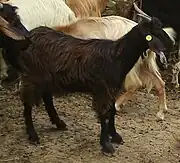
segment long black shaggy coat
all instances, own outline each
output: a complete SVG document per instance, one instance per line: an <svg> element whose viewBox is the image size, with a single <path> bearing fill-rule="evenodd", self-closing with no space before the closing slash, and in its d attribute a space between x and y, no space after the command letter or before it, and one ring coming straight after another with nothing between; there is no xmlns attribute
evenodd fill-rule
<svg viewBox="0 0 180 163"><path fill-rule="evenodd" d="M140 55L148 48L148 44L141 32L142 29L138 26L134 28L125 36L117 41L93 39L87 40L78 39L71 36L60 33L46 27L40 27L31 31L30 38L32 43L26 51L20 53L19 60L21 67L19 70L22 72L21 98L23 102L31 106L38 103L45 90L49 90L51 92L91 92L98 101L100 106L98 112L98 113L103 114L108 111L108 105L114 105L113 101L114 91L113 92L113 97L111 90L120 90L121 85L124 80L126 75L131 69L137 61ZM169 38L167 39L167 35L164 33L166 37L162 38L165 44L169 45Z"/></svg>
<svg viewBox="0 0 180 163"><path fill-rule="evenodd" d="M55 92L91 92L95 94L99 91L104 91L109 92L109 88L119 89L127 73L131 69L138 59L141 52L148 48L147 42L145 40L144 45L140 44L142 37L138 42L136 35L139 35L139 33L130 32L133 34L125 37L117 42L109 40L100 40L96 39L88 40L82 40L66 35L62 33L58 33L50 28L41 27L31 31L30 39L34 43L24 52L22 52L19 58L22 66L20 71L22 72L22 82L21 97L24 102L28 102L31 106L40 100L41 97L44 90L49 89ZM132 42L136 42L131 45L126 39L130 36ZM109 102L105 98L103 102ZM129 48L123 48L127 46L128 44ZM132 58L131 56L133 52L134 56ZM31 90L27 91L29 86ZM133 35L136 40L133 40ZM30 83L27 85L24 83ZM105 91L104 88L108 88Z"/></svg>
<svg viewBox="0 0 180 163"><path fill-rule="evenodd" d="M104 152L113 153L114 149L110 141L110 136L112 137L111 141L119 144L122 140L121 136L116 132L114 115L115 117L114 94L117 92L112 90L119 90L126 75L131 69L137 61L141 54L148 49L150 45L157 50L162 50L160 45L164 44L165 47L170 47L172 43L169 37L162 29L160 21L154 18L150 21L146 21L141 23L135 27L127 34L122 38L116 41L95 39L87 40L78 39L68 35L63 34L46 27L39 27L31 31L28 40L16 41L11 39L4 35L3 36L2 47L9 63L21 73L21 84L20 89L21 99L24 105L24 112L26 128L30 140L34 142L39 142L39 139L33 125L32 118L32 106L38 103L42 97L45 107L45 108L53 124L56 124L57 127L61 129L65 129L66 125L58 116L54 107L52 99L52 93L77 92L91 92L98 105L98 112L100 116L101 126L100 144L102 145ZM6 15L5 19L15 27L27 33L28 33L20 22L15 12L10 6L6 6L12 15L9 19L5 13L1 13L6 10L0 10L0 17ZM151 42L146 41L145 37L150 34L153 38Z"/></svg>

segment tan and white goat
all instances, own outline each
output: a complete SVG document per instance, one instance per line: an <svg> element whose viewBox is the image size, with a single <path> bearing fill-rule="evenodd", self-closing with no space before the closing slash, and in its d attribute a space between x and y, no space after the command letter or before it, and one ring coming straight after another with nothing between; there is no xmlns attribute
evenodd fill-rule
<svg viewBox="0 0 180 163"><path fill-rule="evenodd" d="M164 111L167 110L166 99L165 86L165 82L162 80L161 75L158 70L158 67L156 63L156 56L154 52L147 50L147 56L143 59L140 57L138 61L128 74L126 77L124 84L124 88L127 89L125 93L117 98L115 105L116 109L119 110L121 104L130 98L131 95L140 87L144 86L150 91L154 87L156 88L159 99L159 111L157 115L160 119L164 119ZM90 38L105 39L109 39L116 40L124 35L132 29L137 23L123 17L117 16L109 16L105 17L100 17L102 18L94 17L81 19L74 23L70 25L64 26L54 27L55 30L64 32L64 33L72 35L76 37L87 39ZM168 29L163 29L168 31L168 35L173 39L174 34L172 30Z"/></svg>
<svg viewBox="0 0 180 163"><path fill-rule="evenodd" d="M101 13L105 10L108 0L66 0L66 4L68 5L78 18L88 17L95 16L93 17L97 16L95 17L101 17Z"/></svg>

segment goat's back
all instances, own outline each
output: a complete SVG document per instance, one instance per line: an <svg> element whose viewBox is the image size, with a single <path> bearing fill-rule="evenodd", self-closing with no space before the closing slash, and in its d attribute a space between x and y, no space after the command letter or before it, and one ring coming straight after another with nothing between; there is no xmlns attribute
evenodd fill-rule
<svg viewBox="0 0 180 163"><path fill-rule="evenodd" d="M108 0L66 0L66 2L68 5L76 15L76 16L80 18L84 17L97 16L101 16L101 12L103 12L105 10L107 3Z"/></svg>
<svg viewBox="0 0 180 163"><path fill-rule="evenodd" d="M98 78L108 79L107 75L113 75L113 72L105 72L113 70L114 66L118 66L111 60L115 61L116 55L115 57L116 49L116 42L109 40L101 40L97 39L87 40L80 39L58 32L46 27L40 27L33 29L30 33L30 38L32 43L25 52L30 54L22 54L21 56L27 63L25 67L29 67L29 71L33 70L32 74L37 74L36 71L46 76L45 69L51 74L56 76L59 73L63 81L63 73L68 78L74 78L74 80L78 80L81 78L80 75L85 76L96 76L100 75ZM109 68L106 70L107 66ZM82 79L85 80L85 78Z"/></svg>
<svg viewBox="0 0 180 163"><path fill-rule="evenodd" d="M50 27L58 25L65 25L70 23L76 20L75 14L72 11L66 4L64 0L28 0L24 1L20 0L11 0L6 3L19 7L18 8L18 15L19 15L24 26L29 30L30 30L39 26L42 25Z"/></svg>
<svg viewBox="0 0 180 163"><path fill-rule="evenodd" d="M67 34L71 35L75 37L87 39L92 38L103 39L107 39L116 40L121 37L125 34L129 32L133 27L137 25L137 23L123 17L117 16L108 16L104 17L100 17L102 18L97 17L93 17L81 19L72 24L65 26L58 26L54 28L58 31L61 31Z"/></svg>

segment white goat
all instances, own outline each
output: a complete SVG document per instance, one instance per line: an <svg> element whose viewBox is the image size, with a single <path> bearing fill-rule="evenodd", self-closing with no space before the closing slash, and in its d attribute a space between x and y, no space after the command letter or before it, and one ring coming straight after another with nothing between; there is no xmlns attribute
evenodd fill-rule
<svg viewBox="0 0 180 163"><path fill-rule="evenodd" d="M178 88L179 86L179 82L178 78L180 71L180 61L178 62L174 65L173 64L172 70L172 74L173 72L172 77L172 83L175 84L175 88Z"/></svg>
<svg viewBox="0 0 180 163"><path fill-rule="evenodd" d="M124 88L126 89L126 93L118 97L115 104L116 109L119 110L119 106L124 102L129 99L130 96L140 87L145 86L149 92L154 85L157 90L160 102L159 103L159 111L157 114L158 118L164 119L164 115L163 111L167 109L166 101L165 84L161 77L161 74L159 73L155 58L157 57L153 51L147 50L147 56L143 59L140 57L138 61L128 74L126 77L124 84ZM84 39L93 38L109 39L116 40L124 35L132 29L137 23L128 19L118 16L108 16L106 17L94 17L86 18L79 20L71 25L54 27L55 30L64 32L64 33L72 35L75 37L84 38ZM164 29L173 41L174 31L169 29Z"/></svg>
<svg viewBox="0 0 180 163"><path fill-rule="evenodd" d="M29 30L42 25L42 26L46 26L50 27L58 25L66 25L73 22L77 19L75 16L74 12L66 5L65 0L28 0L24 1L20 0L10 0L6 2L3 3L6 4L10 4L10 5L18 7L17 11L23 25ZM5 63L1 53L0 54L0 66L1 70L0 75L1 79L6 77L7 75L7 66Z"/></svg>
<svg viewBox="0 0 180 163"><path fill-rule="evenodd" d="M76 19L74 12L66 5L65 0L29 0L25 1L19 0L9 0L7 3L12 5L18 7L18 9L17 11L23 25L29 30L30 30L41 25L50 27L58 25L66 25L75 21Z"/></svg>

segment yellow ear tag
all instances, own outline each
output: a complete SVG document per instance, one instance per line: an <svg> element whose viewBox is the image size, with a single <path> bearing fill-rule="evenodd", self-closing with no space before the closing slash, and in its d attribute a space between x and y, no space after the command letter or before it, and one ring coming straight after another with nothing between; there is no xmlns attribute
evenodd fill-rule
<svg viewBox="0 0 180 163"><path fill-rule="evenodd" d="M152 36L151 35L147 35L146 38L147 41L151 41L152 40Z"/></svg>

